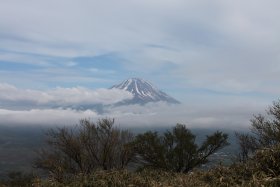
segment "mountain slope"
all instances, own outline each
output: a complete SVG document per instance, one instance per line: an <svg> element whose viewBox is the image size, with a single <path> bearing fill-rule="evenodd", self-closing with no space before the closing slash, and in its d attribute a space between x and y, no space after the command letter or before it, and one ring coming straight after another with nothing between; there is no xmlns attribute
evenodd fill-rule
<svg viewBox="0 0 280 187"><path fill-rule="evenodd" d="M145 104L149 102L157 102L161 101L169 103L177 104L181 103L180 102L163 92L156 88L155 86L148 82L142 79L138 78L130 78L117 85L112 86L111 89L115 88L123 90L128 91L133 94L133 99L124 101L120 104Z"/></svg>

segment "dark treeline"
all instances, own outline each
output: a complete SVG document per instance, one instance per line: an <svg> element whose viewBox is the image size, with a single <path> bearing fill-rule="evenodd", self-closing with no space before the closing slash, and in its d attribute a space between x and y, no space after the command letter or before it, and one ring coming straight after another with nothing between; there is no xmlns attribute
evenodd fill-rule
<svg viewBox="0 0 280 187"><path fill-rule="evenodd" d="M128 130L124 130L114 127L114 119L101 119L95 123L84 118L75 128L59 128L48 131L47 136L47 143L48 147L41 149L39 156L35 163L35 166L49 171L51 176L59 181L70 176L80 174L90 174L100 169L104 170L123 169L130 165L139 166L135 169L144 169L148 168L187 173L192 169L208 162L208 158L217 151L228 145L227 138L227 134L218 131L206 137L200 146L195 143L195 135L184 125L178 124L171 130L165 132L164 134L160 135L155 131L150 131L136 135Z"/></svg>

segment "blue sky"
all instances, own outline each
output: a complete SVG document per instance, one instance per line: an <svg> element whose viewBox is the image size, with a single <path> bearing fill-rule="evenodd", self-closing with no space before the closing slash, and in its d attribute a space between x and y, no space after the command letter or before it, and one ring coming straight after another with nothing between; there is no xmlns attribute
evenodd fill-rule
<svg viewBox="0 0 280 187"><path fill-rule="evenodd" d="M101 1L89 0L65 0L57 1L15 0L0 2L0 85L2 96L0 106L4 110L22 110L24 103L38 103L33 109L37 109L39 101L32 101L28 98L18 98L19 93L26 94L28 90L40 98L54 92L60 96L69 88L72 92L98 94L100 89L108 87L130 77L139 77L148 80L184 104L183 110L189 110L193 107L198 109L209 108L204 114L208 119L213 108L222 108L238 115L238 109L247 106L246 121L253 113L262 111L274 100L278 99L280 94L280 23L278 19L280 15L278 9L280 2L275 0L267 1L252 1L233 0L227 1L215 0L211 1L193 0L140 0ZM181 118L183 122L193 121L188 119ZM8 100L5 96L8 92L10 96Z"/></svg>

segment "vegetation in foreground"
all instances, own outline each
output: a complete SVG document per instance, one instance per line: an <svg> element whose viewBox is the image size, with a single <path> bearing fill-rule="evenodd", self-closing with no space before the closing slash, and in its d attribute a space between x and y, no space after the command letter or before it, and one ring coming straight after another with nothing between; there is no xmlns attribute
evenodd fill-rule
<svg viewBox="0 0 280 187"><path fill-rule="evenodd" d="M187 173L193 169L208 162L208 158L219 150L228 145L227 139L228 135L218 131L206 137L200 146L195 143L195 135L182 124L177 124L172 130L160 135L156 132L149 131L135 136L128 130L122 130L113 126L115 120L111 119L101 119L95 123L86 119L81 121L74 129L66 128L59 128L54 130L50 130L47 134L48 138L46 147L39 152L39 156L35 163L35 167L48 171L50 175L58 181L62 181L68 178L79 174L88 175L96 172L96 170L109 170L124 169L130 167L134 169L157 169L166 171Z"/></svg>
<svg viewBox="0 0 280 187"><path fill-rule="evenodd" d="M75 175L69 178L58 181L54 178L43 179L33 176L33 178L29 176L12 178L5 182L6 186L31 186L62 187L67 186L71 187L82 186L102 187L113 186L120 187L135 186L145 186L149 187L170 186L188 186L192 187L201 186L240 186L244 187L267 186L278 187L280 184L280 146L278 145L274 147L257 151L256 154L245 163L236 163L229 167L219 166L208 171L194 170L188 173L182 173L167 171L152 169L146 169L135 172L128 171L124 169L120 170L98 170L91 174L85 175L81 174Z"/></svg>
<svg viewBox="0 0 280 187"><path fill-rule="evenodd" d="M234 163L230 166L218 166L207 171L197 170L197 166L208 162L207 157L227 145L227 135L221 132L217 132L212 135L207 136L205 141L200 145L195 144L194 140L195 136L184 126L179 124L171 130L160 136L155 132L146 132L135 137L127 131L122 131L112 127L113 120L103 119L96 124L88 121L83 121L82 128L74 130L60 129L56 131L50 131L50 138L48 142L49 148L43 149L36 163L37 167L47 170L50 174L47 179L42 179L33 175L24 175L17 173L10 175L8 180L2 182L2 186L103 186L280 186L280 101L273 103L273 106L269 108L267 116L262 115L254 116L252 123L252 134L237 134L240 146L239 161ZM137 171L128 171L126 168L131 161L140 165Z"/></svg>

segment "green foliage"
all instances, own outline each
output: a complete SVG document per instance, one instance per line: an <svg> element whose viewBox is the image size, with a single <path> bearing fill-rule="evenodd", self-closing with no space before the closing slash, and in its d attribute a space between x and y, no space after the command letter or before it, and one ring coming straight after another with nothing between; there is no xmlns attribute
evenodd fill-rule
<svg viewBox="0 0 280 187"><path fill-rule="evenodd" d="M147 168L147 167L172 171L177 172L183 172L187 173L194 168L208 162L207 158L214 153L228 144L227 139L227 135L221 132L217 132L212 135L207 137L200 147L195 143L195 135L192 134L191 131L181 124L177 124L172 131L167 131L163 136L159 136L156 132L147 132L143 134L138 135L133 143L134 148L137 155L137 162Z"/></svg>

